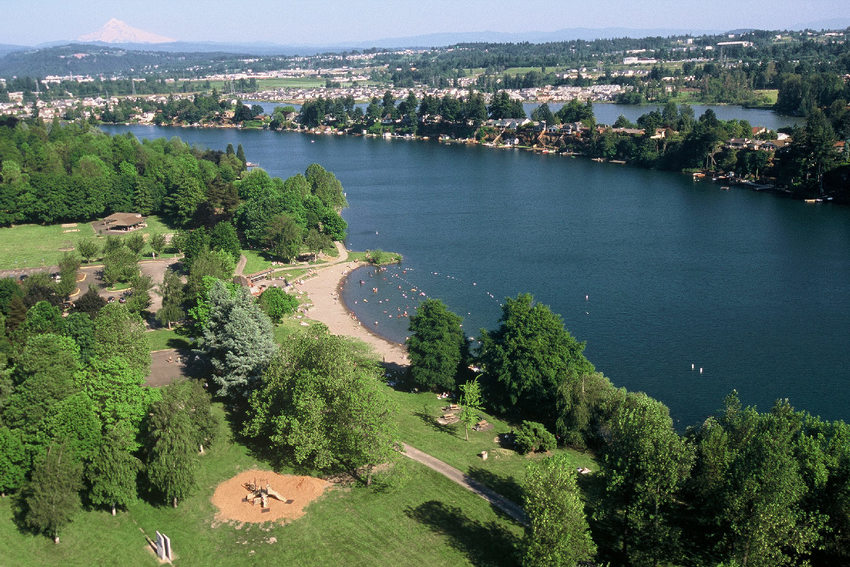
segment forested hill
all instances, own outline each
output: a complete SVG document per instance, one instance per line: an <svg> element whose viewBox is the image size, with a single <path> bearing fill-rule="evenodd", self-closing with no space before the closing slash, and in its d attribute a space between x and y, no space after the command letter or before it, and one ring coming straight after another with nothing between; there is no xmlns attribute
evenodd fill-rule
<svg viewBox="0 0 850 567"><path fill-rule="evenodd" d="M241 144L235 152L231 145L224 151L193 148L176 138L140 142L130 134L109 136L85 123L62 125L55 123L47 125L39 121L21 122L8 118L0 127L0 226L23 222L44 223L91 220L113 212L132 212L163 215L174 225L183 228L212 227L223 221L235 221L251 245L264 246L288 242L296 253L307 235L340 240L345 237L346 223L338 213L346 204L341 185L334 175L316 164L286 180L271 177L263 170L246 171L246 159ZM288 249L275 252L285 260L294 256ZM282 230L290 236L279 239Z"/></svg>

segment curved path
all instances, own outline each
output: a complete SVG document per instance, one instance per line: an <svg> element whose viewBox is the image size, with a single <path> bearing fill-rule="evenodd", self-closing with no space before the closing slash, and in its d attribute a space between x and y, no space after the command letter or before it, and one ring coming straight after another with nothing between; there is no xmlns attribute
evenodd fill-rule
<svg viewBox="0 0 850 567"><path fill-rule="evenodd" d="M523 524L527 523L526 514L520 506L484 485L472 479L461 471L436 458L402 442L402 454L436 471L461 486L473 492L504 512L515 520Z"/></svg>

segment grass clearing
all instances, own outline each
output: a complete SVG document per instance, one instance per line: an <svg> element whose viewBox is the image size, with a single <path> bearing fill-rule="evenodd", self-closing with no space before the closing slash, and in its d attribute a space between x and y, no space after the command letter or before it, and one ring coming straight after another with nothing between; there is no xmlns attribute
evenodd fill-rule
<svg viewBox="0 0 850 567"><path fill-rule="evenodd" d="M263 251L243 249L242 253L247 259L243 274L248 275L268 269L272 267L272 256L269 254Z"/></svg>
<svg viewBox="0 0 850 567"><path fill-rule="evenodd" d="M74 227L67 226L63 228L61 224L43 226L31 224L0 228L0 268L5 270L12 269L45 267L57 265L65 250L74 249L79 239L94 237L94 231L90 223L77 223Z"/></svg>
<svg viewBox="0 0 850 567"><path fill-rule="evenodd" d="M216 510L210 500L216 485L249 468L269 469L269 465L254 458L246 448L233 442L227 425L222 425L219 439L200 460L196 490L175 509L139 501L113 519L108 511L84 511L62 532L59 546L44 536L22 533L13 522L13 498L0 499L0 555L20 567L48 565L79 566L158 565L146 544L145 536L154 538L157 529L171 538L177 564L187 566L233 566L267 564L318 566L328 565L369 566L390 564L409 565L514 565L513 549L523 531L520 526L496 513L487 502L419 464L402 459L390 482L331 490L308 507L305 516L287 525L218 523L214 518ZM221 416L224 412L217 403L214 411Z"/></svg>
<svg viewBox="0 0 850 567"><path fill-rule="evenodd" d="M145 335L151 352L152 351L171 349L186 349L191 347L190 341L184 336L178 333L178 329L160 329L146 332Z"/></svg>
<svg viewBox="0 0 850 567"><path fill-rule="evenodd" d="M75 249L78 241L82 239L94 238L100 247L104 244L106 236L96 236L90 222L45 225L26 224L0 228L0 269L38 268L57 265L66 250ZM153 215L146 218L148 226L136 232L146 235L154 233L172 233L177 231L168 226L160 217ZM148 245L142 252L142 259L150 258L151 250ZM163 254L163 257L169 257L175 254ZM99 255L92 261L97 262ZM129 235L118 235L125 238Z"/></svg>

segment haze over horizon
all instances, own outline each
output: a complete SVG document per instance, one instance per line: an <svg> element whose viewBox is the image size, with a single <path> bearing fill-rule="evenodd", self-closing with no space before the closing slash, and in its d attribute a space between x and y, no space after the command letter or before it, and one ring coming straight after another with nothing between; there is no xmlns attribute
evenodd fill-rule
<svg viewBox="0 0 850 567"><path fill-rule="evenodd" d="M713 2L690 0L655 0L640 2L629 0L601 0L591 3L568 0L526 0L519 14L517 3L500 0L472 0L461 3L445 0L434 0L429 3L410 0L381 1L360 3L335 0L296 1L284 6L272 0L259 0L243 5L217 0L174 2L170 0L127 1L89 0L35 0L28 2L2 0L4 17L0 23L0 43L32 46L49 42L66 41L96 33L112 17L150 35L190 42L268 43L283 45L330 45L442 33L517 33L550 32L568 28L626 28L638 30L676 29L696 31L744 29L790 29L814 23L841 20L840 26L847 25L849 13L843 0L815 0L805 3L805 11L795 0L720 0Z"/></svg>

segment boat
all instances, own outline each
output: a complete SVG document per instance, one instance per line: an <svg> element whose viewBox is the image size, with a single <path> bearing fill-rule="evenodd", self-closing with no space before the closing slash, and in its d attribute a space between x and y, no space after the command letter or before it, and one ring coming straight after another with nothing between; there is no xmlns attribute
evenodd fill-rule
<svg viewBox="0 0 850 567"><path fill-rule="evenodd" d="M721 186L721 189L725 191L726 191L730 190L730 186Z"/></svg>

